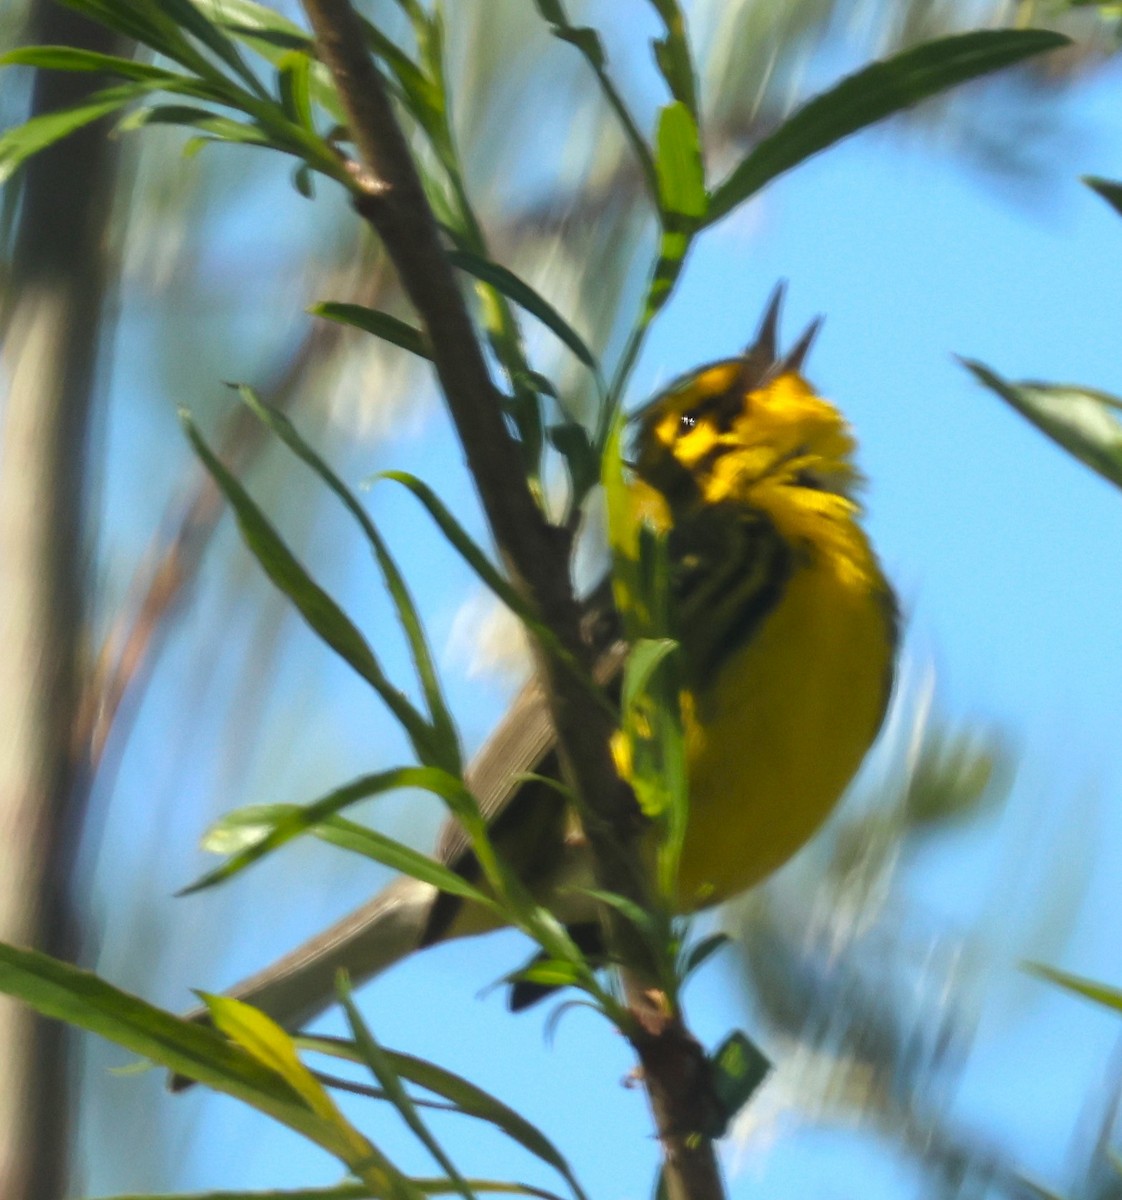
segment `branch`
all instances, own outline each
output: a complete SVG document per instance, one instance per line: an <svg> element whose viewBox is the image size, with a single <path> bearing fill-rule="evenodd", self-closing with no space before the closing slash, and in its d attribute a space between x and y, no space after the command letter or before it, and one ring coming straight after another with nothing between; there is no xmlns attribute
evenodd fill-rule
<svg viewBox="0 0 1122 1200"><path fill-rule="evenodd" d="M528 487L518 447L506 424L501 395L492 383L476 333L442 245L436 222L377 69L366 49L362 26L347 0L302 0L321 54L339 92L359 159L353 170L356 209L380 236L433 346L436 370L495 540L515 583L571 655L588 666L590 652L580 636L580 612L569 577L570 536L548 524ZM614 727L608 715L588 704L582 682L539 646L538 659L555 726L562 766L577 794L601 885L649 906L637 845L641 827L633 795L618 777L609 746ZM708 1092L705 1055L676 1016L652 1022L643 1018L659 1008L637 974L624 974L634 1022L629 1035L643 1065L644 1080L664 1148L665 1180L671 1200L716 1200L724 1194L710 1139L698 1136L697 1095ZM611 939L627 950L628 933L616 923ZM628 963L644 962L642 952L624 955Z"/></svg>
<svg viewBox="0 0 1122 1200"><path fill-rule="evenodd" d="M0 692L0 939L70 959L78 952L84 908L75 898L74 862L90 798L90 778L71 752L71 731L85 665L83 651L88 584L86 568L89 434L95 410L97 362L114 270L107 249L118 154L101 121L35 158L23 179L3 340L0 458L0 555L4 580L0 596L0 639L5 648L5 683ZM74 1082L70 1035L60 1024L35 1016L6 996L0 1004L0 1194L18 1200L53 1200L67 1192ZM27 39L106 53L127 53L112 33L52 3L28 5ZM38 116L75 104L104 83L96 76L37 71L30 111Z"/></svg>
<svg viewBox="0 0 1122 1200"><path fill-rule="evenodd" d="M381 238L434 348L436 370L495 540L515 584L577 662L588 664L589 652L580 635L580 611L569 580L569 537L546 521L527 485L519 449L506 424L501 395L492 382L476 332L440 240L439 230L380 78L365 48L363 31L347 0L305 0L304 6L346 109L362 165L355 165L356 207ZM618 779L608 745L612 730L608 716L590 709L582 684L560 665L539 654L556 726L562 759L592 815L589 833L607 862L604 883L632 896L637 895L636 872L607 843L635 843L634 801Z"/></svg>

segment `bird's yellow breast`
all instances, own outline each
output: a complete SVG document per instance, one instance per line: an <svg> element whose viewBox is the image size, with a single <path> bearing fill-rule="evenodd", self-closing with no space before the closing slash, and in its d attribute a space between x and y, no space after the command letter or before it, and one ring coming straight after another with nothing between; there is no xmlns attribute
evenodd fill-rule
<svg viewBox="0 0 1122 1200"><path fill-rule="evenodd" d="M797 507L767 506L780 534L795 546L795 564L781 598L750 639L732 653L703 691L683 694L691 807L679 878L679 900L686 910L718 902L749 888L787 860L821 825L846 787L879 729L891 684L895 639L895 619L891 593L847 500L804 493Z"/></svg>

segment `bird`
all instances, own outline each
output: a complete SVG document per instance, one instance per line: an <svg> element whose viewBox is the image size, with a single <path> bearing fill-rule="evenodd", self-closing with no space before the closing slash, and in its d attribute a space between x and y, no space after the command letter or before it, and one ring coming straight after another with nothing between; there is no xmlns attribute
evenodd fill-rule
<svg viewBox="0 0 1122 1200"><path fill-rule="evenodd" d="M801 370L820 323L814 322L785 357L776 354L783 285L771 297L754 340L742 354L703 366L677 379L629 418L635 437L625 468L631 519L649 524L665 536L674 635L680 647L680 696L689 805L676 892L678 908L686 915L732 898L768 877L804 845L829 816L878 734L892 692L899 627L897 601L862 523L855 437L837 406L818 395ZM546 695L533 680L523 688L464 776L490 826L491 838L525 885L585 942L596 943L594 902L575 884L593 885L590 854L565 790L551 784L561 773ZM496 928L495 915L412 877L401 877L325 931L227 991L296 1032L333 1003L340 968L358 984L428 945ZM617 696L626 648L607 582L587 604L586 637L595 645L598 681ZM476 883L481 875L464 830L450 818L439 836L433 857ZM515 985L513 1008L536 999L535 985ZM629 766L622 751L616 758L625 777Z"/></svg>

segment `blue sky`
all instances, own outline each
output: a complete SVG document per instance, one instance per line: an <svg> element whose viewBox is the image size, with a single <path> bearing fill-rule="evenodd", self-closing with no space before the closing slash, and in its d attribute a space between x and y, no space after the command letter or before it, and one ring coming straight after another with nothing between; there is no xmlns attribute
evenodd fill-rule
<svg viewBox="0 0 1122 1200"><path fill-rule="evenodd" d="M863 134L794 172L698 245L681 288L650 339L631 390L634 400L696 363L732 354L748 340L776 278L789 280L786 328L791 337L818 312L828 317L807 373L850 417L861 440L871 532L905 604L910 661L936 669L941 707L956 719L1000 724L1021 761L1010 805L982 827L928 847L907 873L908 896L932 923L984 931L989 985L979 991L978 1039L952 1101L956 1115L980 1126L1046 1181L1060 1187L1069 1144L1120 1028L1112 1019L1023 978L1015 963L1030 956L1120 984L1115 921L1122 838L1117 801L1122 785L1120 497L977 386L951 355L975 356L1008 377L1074 381L1122 394L1117 318L1122 221L1077 181L1081 173L1122 177L1122 73L1112 69L1062 102L1064 129L1047 186L1000 182L929 140L894 127ZM189 848L201 821L196 803L145 808L145 797L207 796L217 810L261 799L307 800L331 782L401 759L401 747L357 684L298 633L269 684L226 677L261 589L247 564L235 584L224 584L212 564L170 645L116 777L119 804L107 814L96 902L105 926L102 967L112 978L145 930L142 920L123 927L104 911L114 873L150 879L154 936L194 938L192 954L172 960L157 1001L182 1005L187 984L216 986L284 950L369 890L377 873L310 845L264 865L213 898L169 899L203 863ZM508 936L438 949L376 981L363 995L372 1026L383 1042L456 1068L536 1119L570 1156L583 1182L600 1198L646 1196L655 1158L641 1092L619 1087L632 1062L618 1038L587 1012L568 1015L549 1046L539 1014L511 1021L497 992L476 1000L478 991L509 968L522 949ZM95 1086L147 1090L185 1146L179 1187L291 1186L338 1178L333 1164L226 1100L165 1100L154 1080L97 1077ZM800 1131L758 1151L732 1182L732 1195L919 1195L919 1183L867 1138ZM370 503L404 553L416 591L433 597L434 642L442 647L469 581L407 499L382 485ZM454 496L464 480L445 427L432 415L373 451L353 479L390 464L417 471ZM378 630L384 617L345 523L318 512L311 521L324 580L351 596ZM529 1165L463 1124L448 1123L447 1143L465 1171L524 1178ZM265 743L216 759L213 738L256 687L268 687ZM718 968L689 995L691 1019L709 1042L740 1021ZM502 707L501 684L456 681L466 738L475 745ZM91 1176L94 1193L152 1185L105 1158ZM405 1166L427 1172L386 1113L372 1127ZM228 922L238 922L237 949L219 966L197 948ZM132 408L107 437L109 452L139 432ZM269 221L305 220L292 193L276 202ZM403 803L385 809L390 828L419 832ZM143 455L124 469L156 479L167 466ZM156 410L152 444L165 437L172 413ZM126 493L107 477L107 503L128 509ZM123 1131L88 1123L86 1139ZM138 546L145 514L130 512Z"/></svg>

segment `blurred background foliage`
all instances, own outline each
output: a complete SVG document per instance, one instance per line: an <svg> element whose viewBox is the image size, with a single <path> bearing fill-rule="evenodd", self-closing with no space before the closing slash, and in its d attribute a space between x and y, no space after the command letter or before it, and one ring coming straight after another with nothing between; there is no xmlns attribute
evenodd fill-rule
<svg viewBox="0 0 1122 1200"><path fill-rule="evenodd" d="M381 253L334 188L321 184L313 204L298 196L277 158L217 146L186 158L175 130L121 138L112 215L105 227L110 258L85 512L94 585L86 635L97 665L82 711L96 769L85 812L76 884L84 959L117 983L172 1007L186 1003L188 985L214 986L284 950L375 887L369 868L312 844L294 846L250 878L199 903L165 899L198 872L197 836L217 813L250 800L306 800L328 780L397 760L399 734L367 706L344 669L315 648L221 520L221 507L179 434L175 409L188 405L322 583L355 600L369 629L388 629L386 603L356 564L353 539L319 507L323 494L231 399L223 380L246 380L295 417L304 436L352 482L388 465L416 471L440 489L475 535L483 527L425 366L369 336L305 315L316 300L352 300L409 316ZM861 1145L913 1168L905 1195L1042 1195L1020 1169L1017 1146L948 1111L994 988L1009 988L1010 961L1035 921L1058 951L1082 904L1080 882L1058 862L1015 914L1002 896L970 927L950 928L909 886L913 862L996 822L1013 782L1020 749L1013 732L941 712L933 670L911 662L881 751L825 838L722 919L737 938L718 979L781 1068L739 1124L746 1154L794 1129L844 1127ZM1121 21L1115 6L956 0L694 0L687 10L701 68L703 113L718 172L826 80L921 40L976 26L1053 25L1075 38L1072 48L897 118L886 136L951 154L1014 205L1031 205L1067 176L1063 147L1081 135L1065 96L1114 66ZM446 5L455 125L495 256L544 293L598 352L617 350L646 282L639 270L656 231L639 200L641 181L580 57L554 41L532 5L520 0ZM105 1075L117 1053L84 1043L75 1097L76 1193L210 1185L229 1177L232 1140L193 1100L177 1106L158 1096L159 1081ZM410 565L471 746L479 742L523 670L510 633L405 499L376 488L370 502ZM659 102L647 61L654 14L639 4L568 6L602 29L614 75L646 129ZM1062 1193L1095 1198L1122 1194L1110 1148L1120 1075L1115 1063L1105 1097L1090 1097ZM425 846L440 816L433 805L382 801L377 818L389 831ZM586 380L561 359L550 335L530 331L531 352L578 402ZM0 45L27 41L48 0L0 9ZM28 72L0 72L0 124L15 123L31 101ZM740 305L736 272L752 271L752 223L747 223L744 262L711 283L722 303ZM9 187L3 212L3 283L11 279L19 205ZM858 1168L832 1194L862 1194ZM379 21L394 26L394 5L371 3Z"/></svg>

